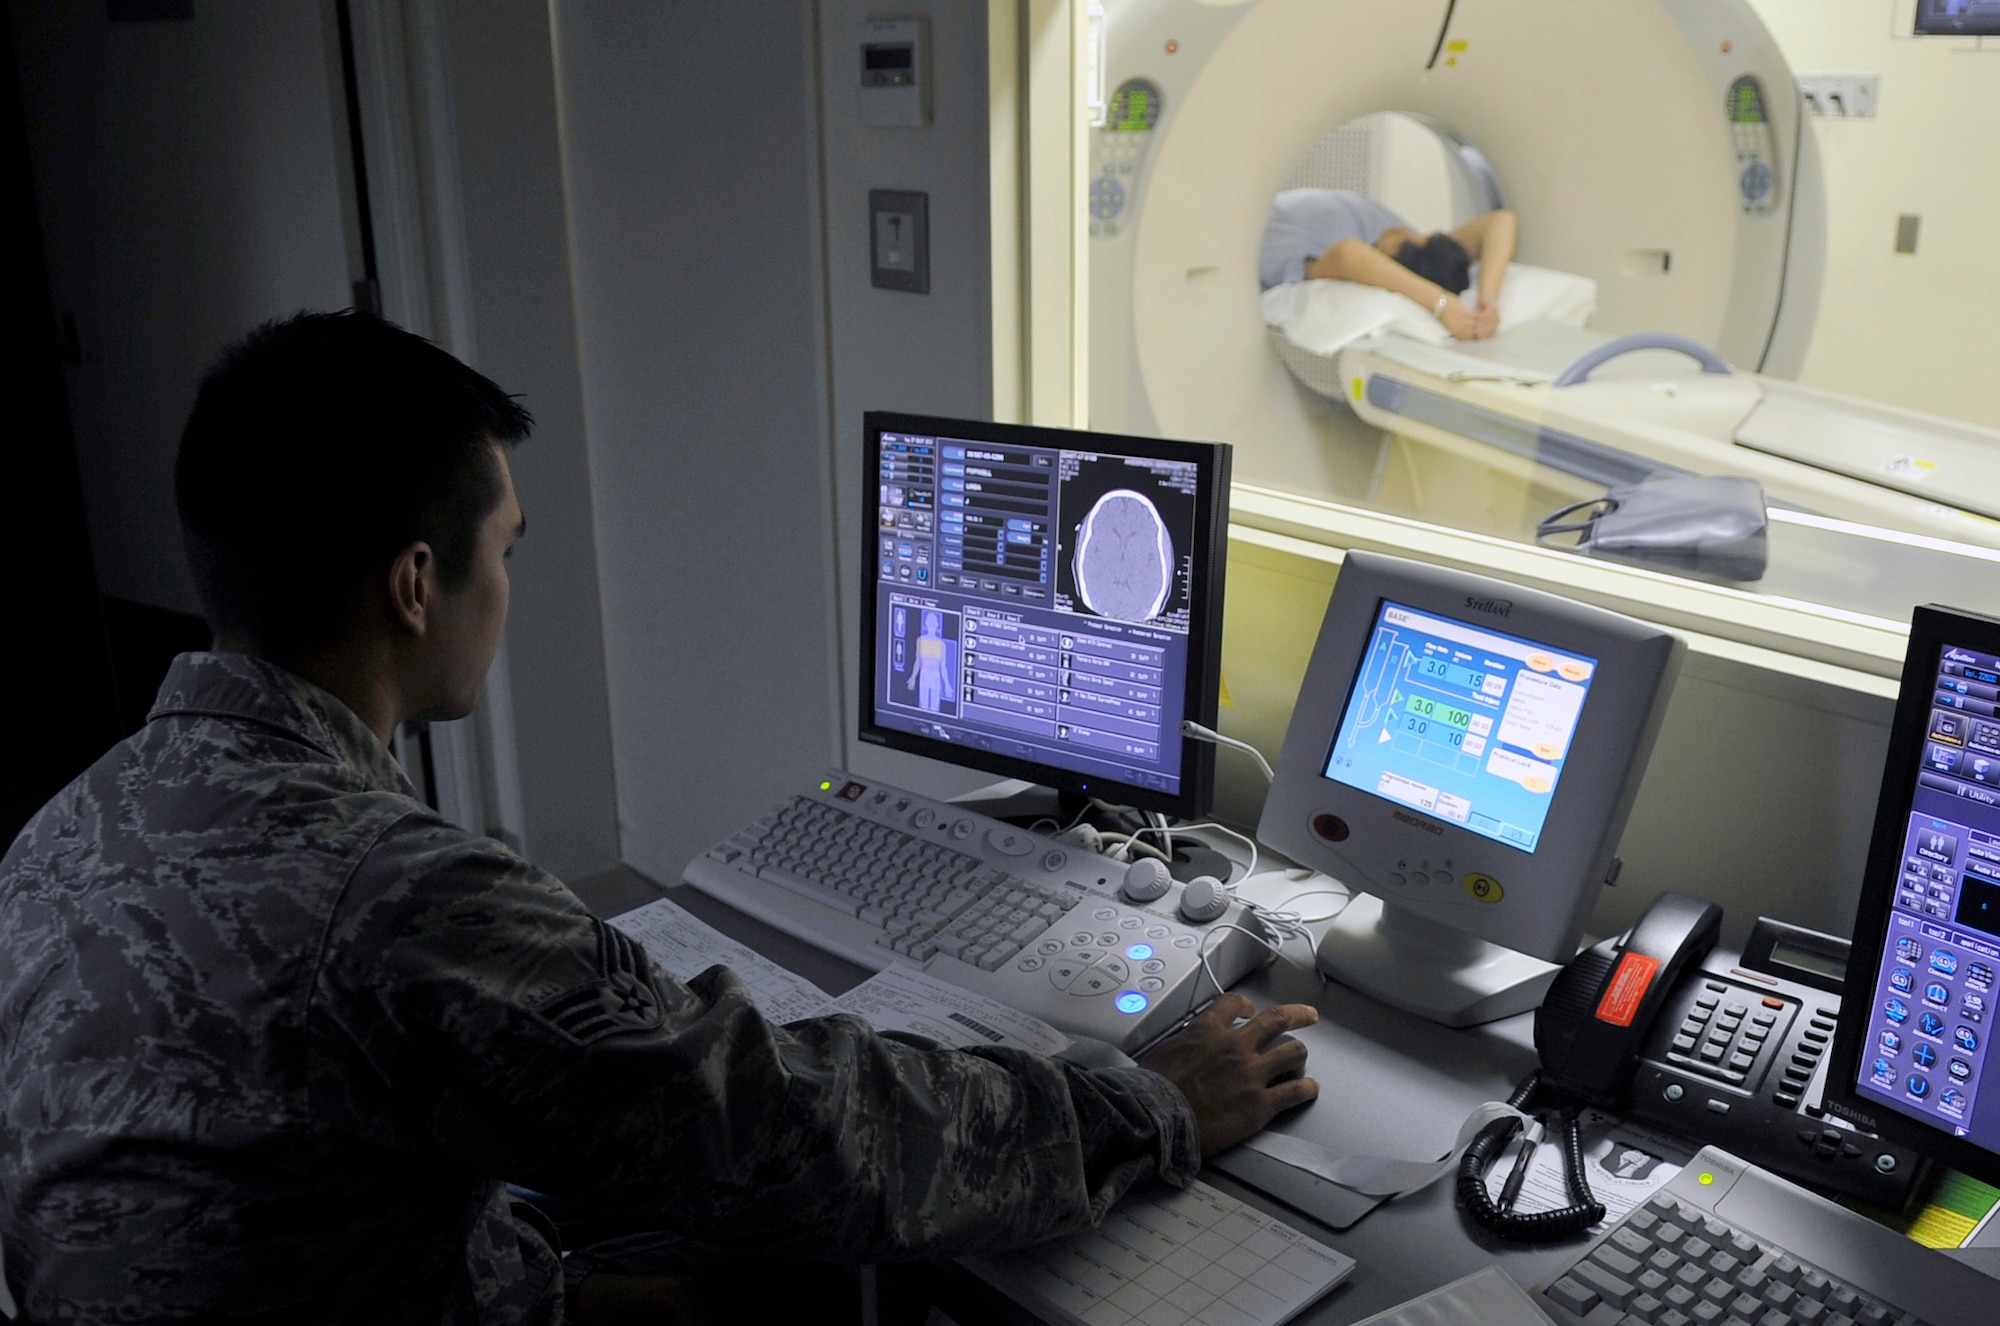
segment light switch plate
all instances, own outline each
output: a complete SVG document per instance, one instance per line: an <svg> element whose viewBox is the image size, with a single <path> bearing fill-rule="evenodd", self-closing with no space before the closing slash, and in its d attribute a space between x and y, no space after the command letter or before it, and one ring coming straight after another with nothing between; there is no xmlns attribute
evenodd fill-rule
<svg viewBox="0 0 2000 1326"><path fill-rule="evenodd" d="M1805 73L1797 76L1799 90L1808 110L1817 115L1832 118L1866 118L1875 116L1880 80L1879 74Z"/></svg>
<svg viewBox="0 0 2000 1326"><path fill-rule="evenodd" d="M875 287L921 294L929 294L928 195L920 192L889 190L869 190L871 260L871 282Z"/></svg>

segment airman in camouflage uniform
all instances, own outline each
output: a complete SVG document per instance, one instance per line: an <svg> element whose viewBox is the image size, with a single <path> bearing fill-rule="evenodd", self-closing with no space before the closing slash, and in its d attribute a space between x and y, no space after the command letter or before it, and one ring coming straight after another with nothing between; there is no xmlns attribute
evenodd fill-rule
<svg viewBox="0 0 2000 1326"><path fill-rule="evenodd" d="M496 386L421 340L368 316L307 314L255 332L204 381L179 454L177 501L219 650L176 659L148 721L44 807L0 861L0 1243L7 1286L29 1321L124 1322L190 1320L555 1323L564 1315L564 1271L547 1222L510 1202L503 1180L573 1200L623 1226L771 1256L832 1261L1019 1245L1091 1222L1141 1176L1186 1182L1203 1151L1225 1146L1316 1091L1286 1030L1311 1019L1309 1007L1252 1008L1234 995L1137 1068L1092 1071L1009 1050L958 1052L881 1036L850 1016L772 1026L725 969L679 984L557 882L497 844L445 822L420 802L383 743L402 720L469 713L507 614L506 552L525 527L501 444L524 436L529 420Z"/></svg>
<svg viewBox="0 0 2000 1326"><path fill-rule="evenodd" d="M268 663L239 654L187 654L176 661L145 729L110 752L34 819L0 865L0 1085L5 1087L0 1216L8 1272L31 1319L149 1321L257 1313L314 1320L558 1321L562 1275L540 1234L512 1218L501 1179L651 1213L661 1224L706 1241L754 1241L772 1252L833 1259L1021 1244L1090 1222L1143 1174L1185 1181L1198 1163L1190 1109L1167 1080L1144 1070L1084 1071L1015 1051L941 1052L880 1037L846 1016L774 1028L722 968L682 987L548 875L429 812L378 739L336 698Z"/></svg>

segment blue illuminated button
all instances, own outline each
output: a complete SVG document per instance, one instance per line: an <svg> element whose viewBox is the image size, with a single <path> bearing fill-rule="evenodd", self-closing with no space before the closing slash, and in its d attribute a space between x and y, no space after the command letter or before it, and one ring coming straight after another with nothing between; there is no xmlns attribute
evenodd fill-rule
<svg viewBox="0 0 2000 1326"><path fill-rule="evenodd" d="M1953 1077L1960 1080L1968 1080L1972 1074L1972 1068L1969 1062L1960 1058L1954 1058L1949 1063L1948 1070Z"/></svg>
<svg viewBox="0 0 2000 1326"><path fill-rule="evenodd" d="M1120 1012L1130 1015L1136 1015L1146 1010L1150 1002L1145 995L1134 991L1128 991L1117 996L1116 1005Z"/></svg>
<svg viewBox="0 0 2000 1326"><path fill-rule="evenodd" d="M1907 1005L1900 999L1890 998L1884 1006L1884 1014L1891 1022L1900 1024L1906 1021L1909 1015Z"/></svg>
<svg viewBox="0 0 2000 1326"><path fill-rule="evenodd" d="M1923 947L1917 940L1909 938L1898 939L1897 948L1898 957L1905 961L1916 961L1922 959L1924 952Z"/></svg>
<svg viewBox="0 0 2000 1326"><path fill-rule="evenodd" d="M1913 986L1913 974L1908 968L1899 968L1892 972L1889 979L1892 987L1901 992L1910 992Z"/></svg>
<svg viewBox="0 0 2000 1326"><path fill-rule="evenodd" d="M1920 1043L1912 1052L1912 1058L1919 1067L1929 1069L1934 1065L1938 1057L1935 1049L1927 1044Z"/></svg>
<svg viewBox="0 0 2000 1326"><path fill-rule="evenodd" d="M1880 1036L1880 1043L1883 1049L1891 1053L1897 1052L1901 1047L1901 1037L1892 1030L1884 1030Z"/></svg>
<svg viewBox="0 0 2000 1326"><path fill-rule="evenodd" d="M1876 1084L1886 1086L1893 1084L1895 1077L1895 1069L1886 1060L1878 1058L1873 1062L1872 1069Z"/></svg>
<svg viewBox="0 0 2000 1326"><path fill-rule="evenodd" d="M1150 944L1142 943L1135 943L1126 949L1126 956L1135 961L1143 961L1152 957L1155 950Z"/></svg>
<svg viewBox="0 0 2000 1326"><path fill-rule="evenodd" d="M1944 1022L1938 1015L1932 1012L1926 1011L1918 1020L1918 1030L1924 1035L1936 1037L1941 1037L1944 1030Z"/></svg>
<svg viewBox="0 0 2000 1326"><path fill-rule="evenodd" d="M1933 971L1945 975L1951 975L1956 972L1958 964L1956 956L1948 951L1939 950L1933 952L1930 961L1930 965Z"/></svg>
<svg viewBox="0 0 2000 1326"><path fill-rule="evenodd" d="M1965 1103L1964 1094L1957 1087L1946 1087L1940 1095L1939 1102L1943 1108L1956 1112L1963 1110Z"/></svg>
<svg viewBox="0 0 2000 1326"><path fill-rule="evenodd" d="M1960 1026L1955 1030L1954 1038L1957 1044L1963 1049L1969 1052L1977 1050L1979 1043L1977 1035L1972 1028L1965 1026Z"/></svg>
<svg viewBox="0 0 2000 1326"><path fill-rule="evenodd" d="M1946 986L1938 982L1933 982L1927 985L1924 997L1927 1002L1941 1006L1949 1002L1950 995Z"/></svg>
<svg viewBox="0 0 2000 1326"><path fill-rule="evenodd" d="M1906 1085L1909 1094L1918 1098L1922 1098L1928 1095L1930 1090L1930 1082L1921 1075L1912 1074L1908 1077Z"/></svg>

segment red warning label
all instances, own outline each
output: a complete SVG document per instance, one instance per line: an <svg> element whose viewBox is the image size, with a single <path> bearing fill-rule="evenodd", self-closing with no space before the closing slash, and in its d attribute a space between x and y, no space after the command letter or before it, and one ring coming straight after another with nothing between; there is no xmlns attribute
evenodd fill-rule
<svg viewBox="0 0 2000 1326"><path fill-rule="evenodd" d="M1628 952L1622 958L1595 1012L1596 1019L1622 1027L1629 1027L1661 965L1660 959L1641 953Z"/></svg>

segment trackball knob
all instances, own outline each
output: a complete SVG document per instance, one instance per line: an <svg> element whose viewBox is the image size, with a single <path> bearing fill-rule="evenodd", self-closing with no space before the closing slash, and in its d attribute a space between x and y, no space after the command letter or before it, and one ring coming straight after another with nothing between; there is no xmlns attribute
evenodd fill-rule
<svg viewBox="0 0 2000 1326"><path fill-rule="evenodd" d="M1179 906L1180 915L1190 923L1205 924L1219 918L1227 908L1228 897L1216 877L1203 875L1189 882L1184 889Z"/></svg>
<svg viewBox="0 0 2000 1326"><path fill-rule="evenodd" d="M1122 894L1132 902L1144 903L1158 899L1167 892L1171 878L1165 863L1147 856L1130 866L1121 889Z"/></svg>

